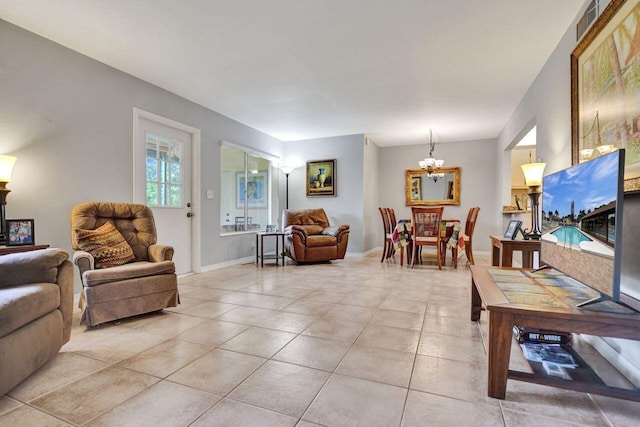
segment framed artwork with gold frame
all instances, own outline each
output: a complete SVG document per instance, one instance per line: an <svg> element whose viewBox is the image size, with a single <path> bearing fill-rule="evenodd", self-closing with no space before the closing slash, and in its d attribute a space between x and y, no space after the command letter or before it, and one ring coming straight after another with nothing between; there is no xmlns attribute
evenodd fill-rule
<svg viewBox="0 0 640 427"><path fill-rule="evenodd" d="M572 126L572 164L576 164L620 148L626 149L625 179L625 191L640 190L640 0L612 0L575 48L571 55L571 104Z"/></svg>
<svg viewBox="0 0 640 427"><path fill-rule="evenodd" d="M336 160L334 159L328 160L308 161L306 164L306 197L331 196L336 196Z"/></svg>

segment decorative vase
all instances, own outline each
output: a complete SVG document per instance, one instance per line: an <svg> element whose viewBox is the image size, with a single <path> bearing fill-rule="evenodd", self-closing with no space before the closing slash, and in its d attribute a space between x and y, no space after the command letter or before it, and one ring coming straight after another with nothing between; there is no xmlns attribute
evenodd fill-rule
<svg viewBox="0 0 640 427"><path fill-rule="evenodd" d="M323 168L319 168L318 180L320 184L320 187L324 187L325 179L326 181L325 169Z"/></svg>

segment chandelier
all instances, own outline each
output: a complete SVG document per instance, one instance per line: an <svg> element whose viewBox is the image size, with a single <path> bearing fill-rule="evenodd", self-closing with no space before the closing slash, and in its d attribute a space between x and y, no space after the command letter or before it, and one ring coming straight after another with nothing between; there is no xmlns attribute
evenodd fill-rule
<svg viewBox="0 0 640 427"><path fill-rule="evenodd" d="M429 145L429 156L423 160L419 160L419 166L427 172L427 177L431 179L435 182L444 177L444 173L439 173L438 170L443 166L444 160L437 159L433 157L433 152L435 148L435 143L432 138L432 130L430 130Z"/></svg>

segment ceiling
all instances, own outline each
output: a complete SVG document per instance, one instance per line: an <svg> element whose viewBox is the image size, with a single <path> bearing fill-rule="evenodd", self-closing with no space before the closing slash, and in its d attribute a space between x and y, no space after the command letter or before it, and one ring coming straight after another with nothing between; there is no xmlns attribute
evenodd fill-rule
<svg viewBox="0 0 640 427"><path fill-rule="evenodd" d="M431 128L437 142L496 138L582 6L585 0L488 1L460 0L85 0L0 0L0 18L12 23L280 139L293 140L364 133L379 146L405 145L425 142Z"/></svg>

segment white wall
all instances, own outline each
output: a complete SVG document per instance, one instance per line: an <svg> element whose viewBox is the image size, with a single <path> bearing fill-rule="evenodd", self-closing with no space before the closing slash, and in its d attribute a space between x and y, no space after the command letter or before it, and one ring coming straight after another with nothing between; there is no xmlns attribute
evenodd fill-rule
<svg viewBox="0 0 640 427"><path fill-rule="evenodd" d="M289 177L289 210L320 208L324 209L332 225L350 224L350 232L348 248L349 253L361 253L371 248L365 248L364 243L363 205L364 199L363 182L364 178L364 136L360 134L310 140L283 142L283 164L295 164L300 166L293 170ZM306 197L306 161L321 160L336 159L336 197Z"/></svg>
<svg viewBox="0 0 640 427"><path fill-rule="evenodd" d="M132 153L132 109L136 107L202 129L201 169L203 194L194 203L200 203L202 227L202 261L203 267L252 255L253 234L227 237L219 237L220 148L219 141L225 140L242 144L279 156L283 148L280 141L219 114L24 30L0 20L0 153L17 156L6 209L8 218L35 218L36 241L71 251L69 214L74 205L85 201L100 200L131 202L133 176ZM214 189L215 199L206 199L206 189ZM160 237L161 242L171 244Z"/></svg>
<svg viewBox="0 0 640 427"><path fill-rule="evenodd" d="M363 166L363 198L364 196L362 216L363 220L363 251L368 252L374 248L381 247L383 239L382 234L382 225L378 209L381 185L379 162L380 149L377 145L367 138L365 138Z"/></svg>
<svg viewBox="0 0 640 427"><path fill-rule="evenodd" d="M524 130L530 128L532 123L537 124L537 156L547 163L545 175L571 166L571 115L570 54L576 45L575 22L565 34L521 102L516 109L499 136L496 151L498 162L497 167L501 172L497 177L496 185L502 189L503 196L508 193L510 173L507 148L515 141ZM610 346L602 340L593 340L604 354L609 354L610 360L624 370L634 381L636 386L640 386L640 368L634 355L640 354L640 342L627 340L613 340L615 347ZM632 219L625 217L625 223ZM639 222L640 218L632 218Z"/></svg>
<svg viewBox="0 0 640 427"><path fill-rule="evenodd" d="M446 206L444 212L445 218L458 218L464 223L470 208L477 206L481 207L473 238L473 249L479 251L489 251L491 234L501 234L500 226L500 204L497 200L497 193L495 185L496 175L495 140L480 140L437 144L434 155L445 160L445 167L461 167L460 206ZM405 170L419 168L418 161L427 155L428 150L426 140L424 145L380 148L378 169L379 173L379 206L395 208L397 218L411 218L411 208L406 206L405 187ZM379 237L377 241L382 241L381 220L378 218Z"/></svg>

